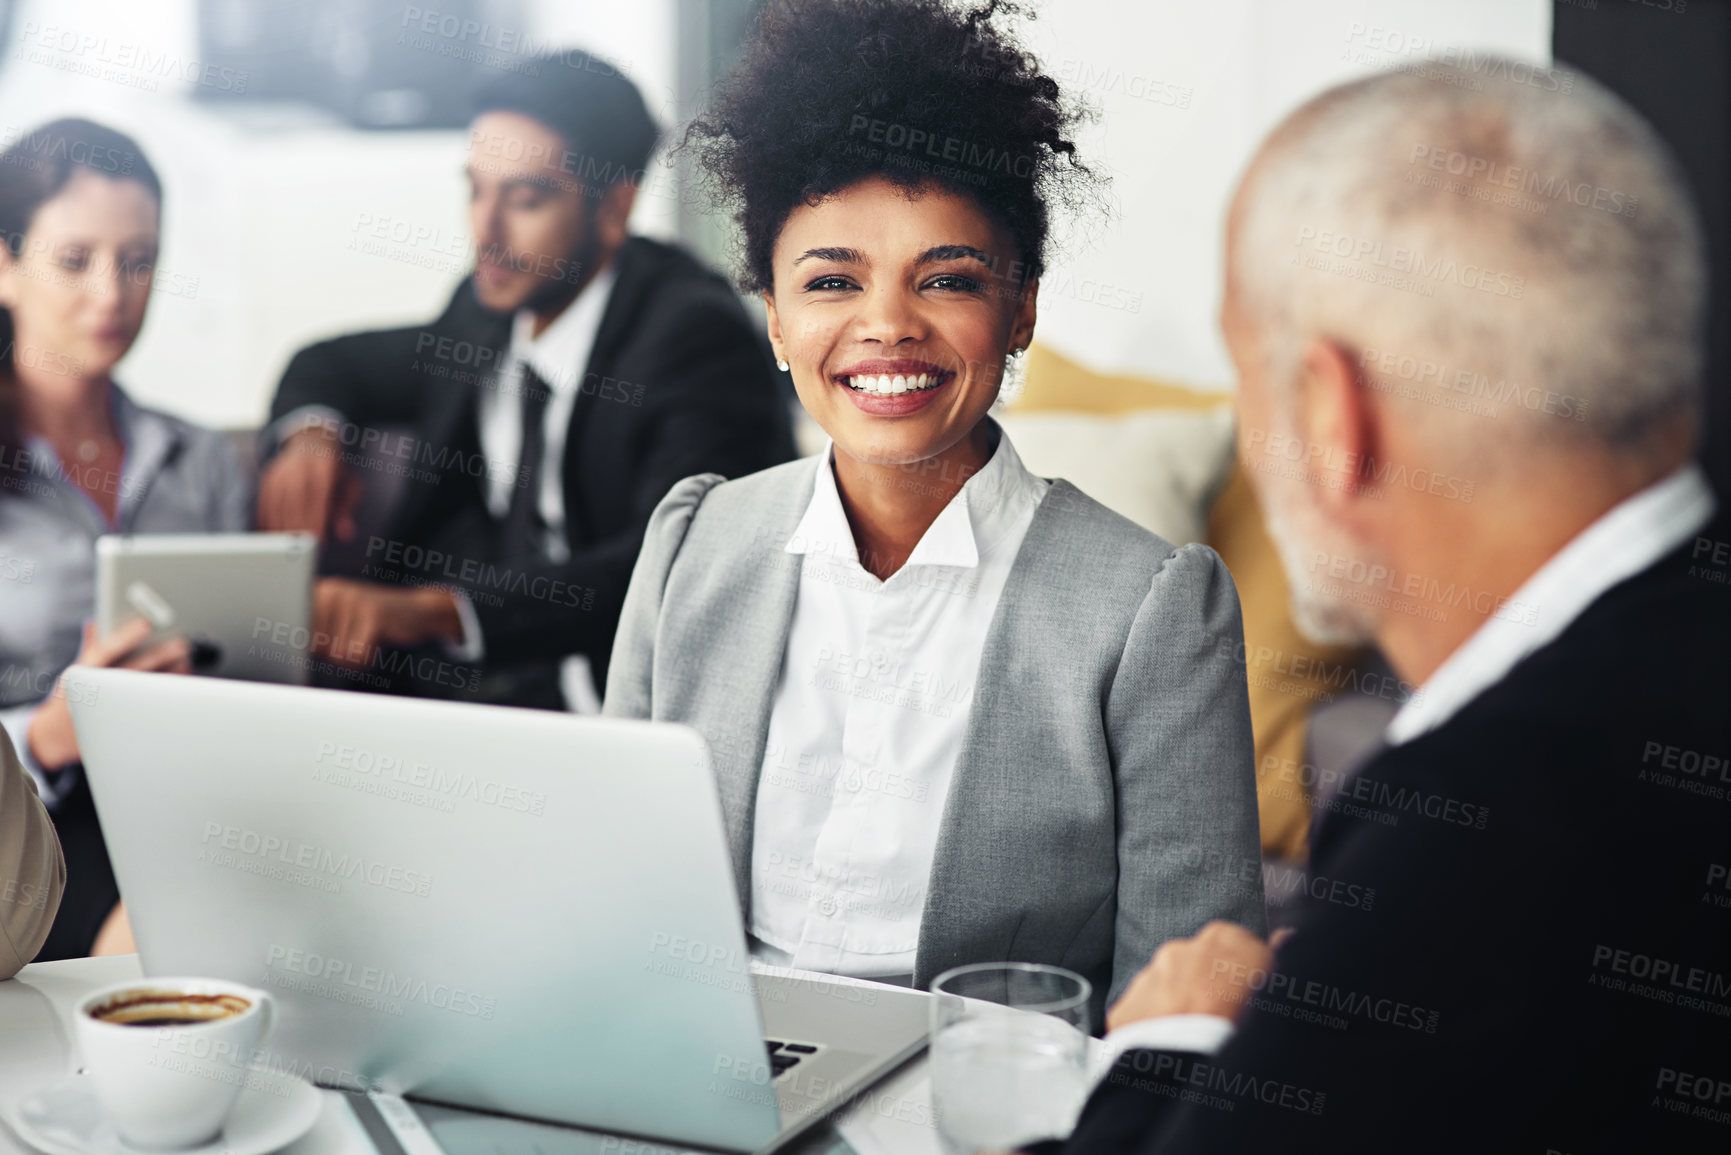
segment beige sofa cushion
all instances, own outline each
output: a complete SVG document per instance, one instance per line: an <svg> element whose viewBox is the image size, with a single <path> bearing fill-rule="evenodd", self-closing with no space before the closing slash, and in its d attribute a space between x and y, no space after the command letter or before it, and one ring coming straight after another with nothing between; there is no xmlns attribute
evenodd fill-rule
<svg viewBox="0 0 1731 1155"><path fill-rule="evenodd" d="M1226 406L1209 409L1139 409L1119 415L1036 410L1007 412L998 418L1024 463L1036 476L1063 477L1100 502L1176 545L1207 540L1207 510L1232 462L1233 416Z"/></svg>

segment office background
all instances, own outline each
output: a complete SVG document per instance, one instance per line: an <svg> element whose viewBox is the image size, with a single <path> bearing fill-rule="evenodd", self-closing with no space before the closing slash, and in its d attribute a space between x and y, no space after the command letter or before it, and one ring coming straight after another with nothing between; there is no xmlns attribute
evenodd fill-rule
<svg viewBox="0 0 1731 1155"><path fill-rule="evenodd" d="M712 79L730 65L751 7L750 0L21 0L11 8L0 66L0 134L6 141L57 115L85 115L136 136L164 178L166 207L158 288L144 332L119 375L139 399L210 426L256 427L289 355L308 341L340 332L414 321L436 314L468 265L461 90L475 76L517 61L512 46L581 45L613 60L639 84L662 123L672 129L699 108ZM1059 257L1042 290L1040 339L1086 366L1228 389L1232 375L1214 321L1225 198L1256 140L1294 103L1340 79L1450 48L1498 50L1541 61L1550 57L1552 0L1326 0L1295 5L1285 1L1043 0L1028 39L1055 73L1099 109L1083 147L1113 174L1111 215L1059 236ZM635 212L634 227L652 236L680 236L723 261L725 230L663 148Z"/></svg>

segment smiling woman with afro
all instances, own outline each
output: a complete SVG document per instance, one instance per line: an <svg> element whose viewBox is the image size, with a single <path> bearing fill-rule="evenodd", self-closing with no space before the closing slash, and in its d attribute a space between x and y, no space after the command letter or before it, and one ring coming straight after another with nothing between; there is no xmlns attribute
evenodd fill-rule
<svg viewBox="0 0 1731 1155"><path fill-rule="evenodd" d="M1080 112L1007 28L1019 5L918 0L772 0L761 13L743 57L684 137L712 192L741 225L741 284L762 298L777 362L830 442L822 454L732 481L705 474L679 483L655 511L628 595L607 686L606 713L688 723L708 740L754 955L766 962L922 986L953 965L1010 960L1066 966L1091 982L1094 1023L1161 944L1219 917L1262 930L1260 874L1235 871L1228 884L1198 864L1260 861L1245 669L1214 655L1242 642L1237 598L1223 564L1205 545L1174 546L1118 517L1068 484L1029 473L990 412L1007 371L1032 339L1053 211L1094 201L1099 185L1071 140Z"/></svg>

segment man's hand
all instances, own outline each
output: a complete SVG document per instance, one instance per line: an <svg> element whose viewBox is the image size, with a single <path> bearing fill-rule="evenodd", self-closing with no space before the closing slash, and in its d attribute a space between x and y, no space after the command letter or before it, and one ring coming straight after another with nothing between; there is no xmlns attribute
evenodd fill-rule
<svg viewBox="0 0 1731 1155"><path fill-rule="evenodd" d="M72 667L120 668L178 673L191 672L191 647L185 638L170 638L140 650L153 628L144 618L136 618L115 629L107 638L97 639L93 621L85 624L81 648ZM32 717L25 739L36 763L47 770L59 770L81 758L63 686L57 681L53 691Z"/></svg>
<svg viewBox="0 0 1731 1155"><path fill-rule="evenodd" d="M362 492L361 484L341 460L341 446L334 431L318 425L293 434L259 476L258 517L260 529L275 532L310 532L323 544L332 535L343 542L354 540L356 529L353 514Z"/></svg>
<svg viewBox="0 0 1731 1155"><path fill-rule="evenodd" d="M314 588L314 651L341 664L363 668L381 645L411 646L435 639L459 641L462 629L454 595L442 587L427 587L410 589L339 578L319 579Z"/></svg>
<svg viewBox="0 0 1731 1155"><path fill-rule="evenodd" d="M1136 1021L1175 1014L1211 1014L1236 1022L1252 994L1265 980L1273 959L1272 948L1242 926L1218 920L1208 923L1194 938L1169 940L1157 949L1149 966L1140 971L1106 1016L1109 1031Z"/></svg>

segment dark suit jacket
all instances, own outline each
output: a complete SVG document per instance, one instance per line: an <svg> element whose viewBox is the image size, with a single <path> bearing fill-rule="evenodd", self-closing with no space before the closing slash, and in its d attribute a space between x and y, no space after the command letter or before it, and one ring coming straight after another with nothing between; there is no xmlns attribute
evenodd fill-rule
<svg viewBox="0 0 1731 1155"><path fill-rule="evenodd" d="M487 462L480 453L476 390L500 387L509 341L510 317L482 309L465 280L442 315L430 325L350 335L312 345L293 357L272 404L272 421L307 404L330 407L347 418L343 441L357 456L407 478L381 533L364 544L360 576L405 584L446 583L468 590L483 632L488 668L542 664L575 652L590 656L598 684L602 684L623 598L651 511L676 480L697 473L747 474L794 457L789 414L763 340L727 283L678 248L633 237L617 258L618 274L585 369L560 463L571 558L565 562L528 564L503 556L482 493L487 470L515 470L517 462ZM396 689L445 695L465 688L394 663L391 672L410 670L410 683Z"/></svg>
<svg viewBox="0 0 1731 1155"><path fill-rule="evenodd" d="M1386 751L1325 805L1315 826L1307 905L1238 1031L1215 1058L1146 1050L1127 1053L1095 1092L1065 1153L1363 1152L1731 1152L1731 590L1724 565L1703 562L1731 531L1722 521L1646 572L1606 592L1558 638L1432 733Z"/></svg>

